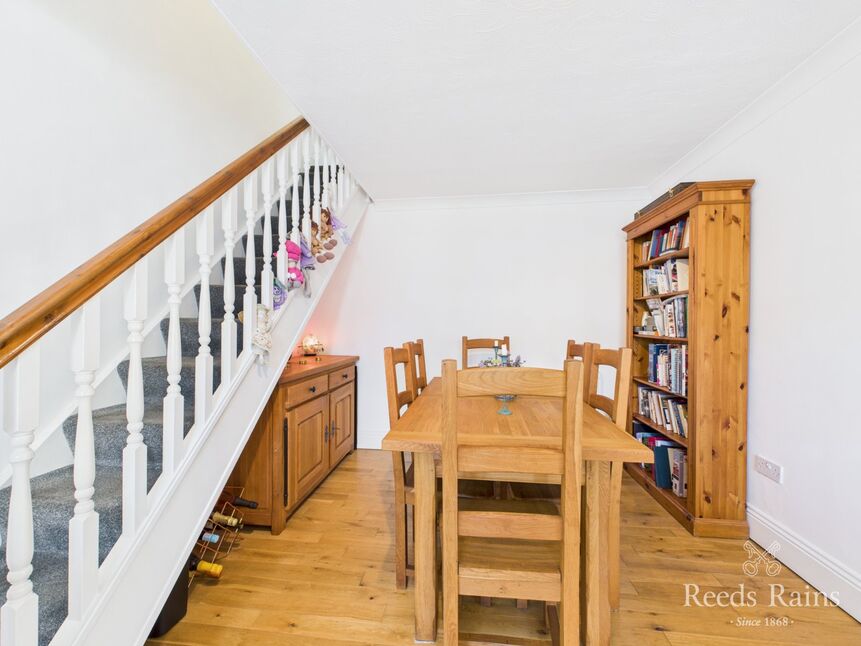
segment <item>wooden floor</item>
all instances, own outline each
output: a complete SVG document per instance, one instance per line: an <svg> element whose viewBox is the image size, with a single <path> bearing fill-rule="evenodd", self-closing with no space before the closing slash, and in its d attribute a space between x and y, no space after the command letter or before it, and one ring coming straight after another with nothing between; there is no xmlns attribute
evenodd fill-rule
<svg viewBox="0 0 861 646"><path fill-rule="evenodd" d="M347 459L290 520L285 531L275 538L265 530L248 531L239 548L224 561L225 569L222 580L193 586L186 618L162 639L148 641L150 645L246 646L341 645L405 645L413 643L412 589L400 592L394 588L391 454L377 451L358 451ZM805 592L805 583L785 568L778 576L746 577L741 568L747 557L740 541L692 538L626 475L623 491L622 546L622 608L613 614L613 646L749 646L770 644L837 645L861 644L861 626L838 608L769 608L769 584L783 584L787 601L791 590ZM461 612L463 631L507 633L527 638L536 645L547 643L539 603L522 612L509 603L495 601L492 609L467 599ZM685 607L685 583L699 585L701 593L737 590L742 583L746 592L757 592L758 606L734 609ZM769 618L782 624L785 616L789 625L766 626Z"/></svg>

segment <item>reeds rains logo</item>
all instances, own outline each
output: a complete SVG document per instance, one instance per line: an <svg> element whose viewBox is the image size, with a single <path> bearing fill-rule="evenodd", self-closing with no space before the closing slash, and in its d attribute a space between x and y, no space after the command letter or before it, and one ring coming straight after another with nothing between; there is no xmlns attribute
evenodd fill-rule
<svg viewBox="0 0 861 646"><path fill-rule="evenodd" d="M805 584L802 589L798 586L791 584L798 580L787 579L786 583L768 581L765 590L759 582L749 585L743 582L734 588L721 590L709 589L703 590L699 584L685 583L685 598L684 603L685 607L732 608L754 607L764 604L771 608L823 607L839 605L839 595L837 591L830 593L821 592ZM747 556L742 565L742 572L750 578L769 579L780 576L784 566L776 557L781 547L777 541L772 542L766 550L749 540L743 544Z"/></svg>

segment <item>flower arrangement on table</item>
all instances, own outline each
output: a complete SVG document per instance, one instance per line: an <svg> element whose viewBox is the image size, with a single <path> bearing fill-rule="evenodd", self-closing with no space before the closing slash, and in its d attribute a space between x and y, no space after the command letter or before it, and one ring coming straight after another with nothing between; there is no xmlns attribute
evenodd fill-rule
<svg viewBox="0 0 861 646"><path fill-rule="evenodd" d="M485 359L479 362L478 367L521 367L525 365L525 361L518 355L512 359L507 347L504 343L501 347L494 346L494 357Z"/></svg>

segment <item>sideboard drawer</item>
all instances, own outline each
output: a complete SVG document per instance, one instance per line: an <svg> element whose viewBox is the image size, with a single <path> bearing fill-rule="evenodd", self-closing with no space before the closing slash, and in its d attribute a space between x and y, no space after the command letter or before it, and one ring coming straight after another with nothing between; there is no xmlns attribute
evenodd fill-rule
<svg viewBox="0 0 861 646"><path fill-rule="evenodd" d="M329 379L327 375L321 375L316 377L299 382L295 384L288 385L286 389L285 408L290 409L304 402L327 392Z"/></svg>
<svg viewBox="0 0 861 646"><path fill-rule="evenodd" d="M355 379L355 365L352 365L345 368L331 372L328 377L328 386L330 390L334 389Z"/></svg>

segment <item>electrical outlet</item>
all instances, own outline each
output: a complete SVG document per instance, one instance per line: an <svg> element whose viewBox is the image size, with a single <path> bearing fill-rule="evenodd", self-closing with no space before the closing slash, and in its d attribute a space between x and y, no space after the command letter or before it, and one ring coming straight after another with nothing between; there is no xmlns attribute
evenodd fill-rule
<svg viewBox="0 0 861 646"><path fill-rule="evenodd" d="M778 483L778 484L782 484L783 472L783 467L756 454L754 467L757 472Z"/></svg>

